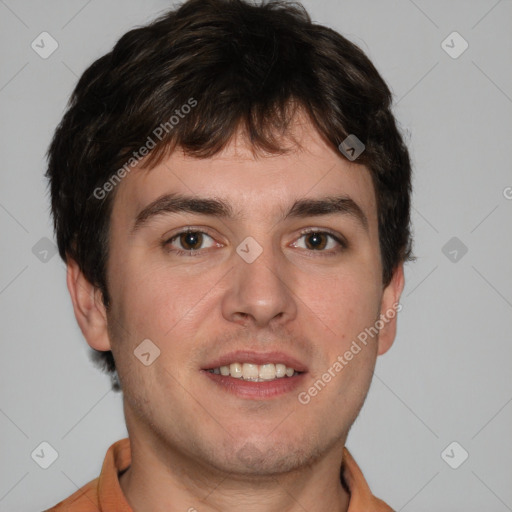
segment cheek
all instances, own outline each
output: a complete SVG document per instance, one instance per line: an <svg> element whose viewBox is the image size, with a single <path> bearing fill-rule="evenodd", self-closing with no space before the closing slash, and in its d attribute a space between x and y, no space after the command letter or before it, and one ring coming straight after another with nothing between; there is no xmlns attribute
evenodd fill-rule
<svg viewBox="0 0 512 512"><path fill-rule="evenodd" d="M300 289L297 294L304 302L306 306L306 314L313 315L322 324L327 327L331 338L350 344L353 337L357 337L360 331L372 324L377 318L379 313L380 291L375 279L365 277L356 272L340 272L339 274L313 278L307 277L301 280Z"/></svg>
<svg viewBox="0 0 512 512"><path fill-rule="evenodd" d="M123 352L132 353L142 340L150 338L160 349L160 362L167 367L173 367L177 371L183 371L191 362L190 356L191 346L197 337L198 329L203 323L214 321L216 308L218 308L225 285L222 277L226 269L211 270L200 275L189 275L186 270L180 271L162 264L144 265L126 265L122 283L115 298L118 306L115 310L119 334L124 335L122 339ZM139 362L132 357L125 364L132 365Z"/></svg>
<svg viewBox="0 0 512 512"><path fill-rule="evenodd" d="M141 264L126 268L122 284L119 291L119 302L122 306L122 320L133 332L146 337L160 338L170 332L177 323L181 322L194 307L204 293L201 279L194 280L194 285L190 286L189 280L176 272L156 265L149 267Z"/></svg>
<svg viewBox="0 0 512 512"><path fill-rule="evenodd" d="M168 373L181 380L179 375L187 361L186 354L189 348L185 342L193 329L186 330L188 314L199 300L196 296L197 288L185 286L184 279L161 268L145 268L141 265L127 265L124 270L124 274L112 296L112 311L109 317L109 328L113 351L119 375L125 395L135 410L147 410L148 404L156 399L156 390L160 387L166 389L174 382ZM147 338L160 350L156 363L146 366L133 354L142 341Z"/></svg>
<svg viewBox="0 0 512 512"><path fill-rule="evenodd" d="M330 320L330 343L328 347L328 369L335 374L333 390L334 399L339 406L353 412L355 418L361 406L368 391L373 373L377 352L377 337L368 335L370 328L374 326L379 314L380 296L379 280L372 275L355 272L351 274L346 274L331 283L329 291L319 303L324 305L325 317Z"/></svg>

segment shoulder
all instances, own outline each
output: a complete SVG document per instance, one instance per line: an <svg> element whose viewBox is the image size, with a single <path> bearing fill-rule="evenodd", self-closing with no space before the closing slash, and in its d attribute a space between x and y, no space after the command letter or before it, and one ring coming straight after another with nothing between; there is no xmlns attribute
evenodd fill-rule
<svg viewBox="0 0 512 512"><path fill-rule="evenodd" d="M98 489L99 478L96 478L78 490L70 496L44 512L95 512L99 512Z"/></svg>

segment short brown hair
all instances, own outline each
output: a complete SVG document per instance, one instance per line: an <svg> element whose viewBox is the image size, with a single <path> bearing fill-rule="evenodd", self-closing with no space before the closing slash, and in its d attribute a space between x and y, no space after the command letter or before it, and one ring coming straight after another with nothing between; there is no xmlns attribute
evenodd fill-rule
<svg viewBox="0 0 512 512"><path fill-rule="evenodd" d="M384 286L388 284L397 265L412 258L410 223L411 168L409 155L391 111L392 96L389 89L371 62L359 48L335 31L313 22L300 4L275 1L253 4L243 0L190 0L146 26L132 30L121 37L111 52L98 59L84 72L71 96L66 113L57 128L48 151L48 171L55 231L61 257L74 259L88 280L101 290L106 308L110 303L106 275L106 264L109 246L109 221L115 190L115 180L128 171L127 163L159 126L173 126L152 139L154 144L145 161L145 167L154 166L177 145L192 157L207 158L223 149L240 127L254 149L274 153L283 152L275 135L286 131L296 106L305 112L318 132L335 150L348 135L355 134L366 146L357 161L369 168L377 199L378 222ZM97 353L95 359L106 371L115 374L115 363L111 351ZM169 122L184 105L192 105L191 100L197 103L175 123ZM104 188L109 179L112 187Z"/></svg>

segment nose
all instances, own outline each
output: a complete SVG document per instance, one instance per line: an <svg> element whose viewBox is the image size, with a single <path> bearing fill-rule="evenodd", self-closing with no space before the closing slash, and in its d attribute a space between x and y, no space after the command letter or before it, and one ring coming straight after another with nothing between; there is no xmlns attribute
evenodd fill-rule
<svg viewBox="0 0 512 512"><path fill-rule="evenodd" d="M284 324L295 318L297 313L297 304L291 288L291 279L284 258L279 258L279 254L271 248L264 248L262 254L254 261L250 263L243 260L237 253L232 254L235 261L234 269L230 272L229 285L222 300L222 313L225 319L245 326L264 327L271 327L275 324Z"/></svg>

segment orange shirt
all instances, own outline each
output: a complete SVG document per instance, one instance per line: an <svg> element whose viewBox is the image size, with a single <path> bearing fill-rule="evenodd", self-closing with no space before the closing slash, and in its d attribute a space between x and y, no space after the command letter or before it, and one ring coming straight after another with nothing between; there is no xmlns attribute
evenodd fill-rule
<svg viewBox="0 0 512 512"><path fill-rule="evenodd" d="M100 476L84 486L69 497L45 512L133 512L126 499L119 484L118 474L128 468L131 463L131 452L129 438L124 438L111 445L106 454ZM350 500L348 512L393 512L393 510L381 500L373 496L360 469L348 450L344 447L342 470L343 478L350 493Z"/></svg>

